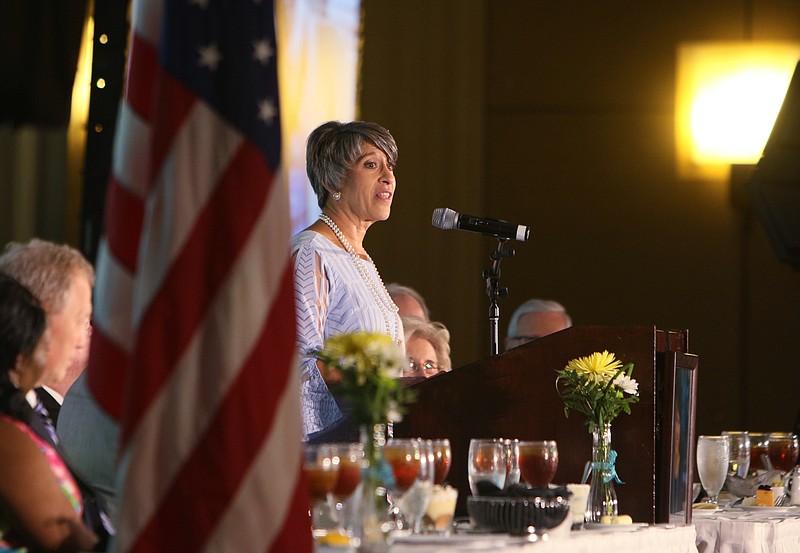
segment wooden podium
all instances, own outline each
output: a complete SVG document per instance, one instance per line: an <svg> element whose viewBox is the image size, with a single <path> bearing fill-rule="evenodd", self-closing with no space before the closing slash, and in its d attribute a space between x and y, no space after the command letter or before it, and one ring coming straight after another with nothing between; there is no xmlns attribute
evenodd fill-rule
<svg viewBox="0 0 800 553"><path fill-rule="evenodd" d="M622 414L612 423L612 446L619 454L616 466L619 476L625 483L616 485L620 512L632 515L635 521L655 523L660 522L691 521L691 486L693 482L697 356L688 353L688 331L661 331L652 326L613 327L578 326L545 337L496 356L469 364L413 385L419 397L402 422L394 426L395 437L450 438L454 460L447 481L459 490L458 514L465 514L466 497L470 494L467 476L467 455L470 438L515 438L531 440L555 439L558 445L559 464L554 483L580 482L586 462L591 458L591 436L580 413L571 411L567 419L555 387L556 372L574 358L605 350L612 352L624 363L634 362L633 376L639 384L640 401L632 406L630 415Z"/></svg>

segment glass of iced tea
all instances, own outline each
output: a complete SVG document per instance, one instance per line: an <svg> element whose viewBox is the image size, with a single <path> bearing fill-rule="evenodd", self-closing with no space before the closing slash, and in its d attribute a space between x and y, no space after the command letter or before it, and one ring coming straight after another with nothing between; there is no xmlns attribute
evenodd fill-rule
<svg viewBox="0 0 800 553"><path fill-rule="evenodd" d="M335 454L335 448L330 444L307 444L305 447L303 468L307 479L311 504L312 528L316 534L317 529L329 528L335 525L330 512L327 501L328 494L332 492L337 483L339 464L339 459Z"/></svg>
<svg viewBox="0 0 800 553"><path fill-rule="evenodd" d="M392 490L401 494L410 488L416 479L420 469L420 453L418 441L414 439L391 439L385 445L383 449L384 460L388 463L391 468L395 481L395 485Z"/></svg>
<svg viewBox="0 0 800 553"><path fill-rule="evenodd" d="M435 470L434 477L434 485L442 485L448 475L452 462L452 453L449 439L436 439L432 441L434 456L434 466Z"/></svg>
<svg viewBox="0 0 800 553"><path fill-rule="evenodd" d="M519 466L521 478L532 487L548 487L556 473L558 465L558 452L556 442L551 440L545 441L519 441Z"/></svg>
<svg viewBox="0 0 800 553"><path fill-rule="evenodd" d="M422 528L422 518L426 511L432 494L434 485L435 459L432 440L415 438L411 439L390 439L383 448L384 458L391 467L395 480L391 496L392 505L398 509L402 515L404 522L412 532L419 533Z"/></svg>
<svg viewBox="0 0 800 553"><path fill-rule="evenodd" d="M338 528L343 531L346 527L345 520L347 516L346 507L347 500L357 488L361 481L362 461L364 457L364 450L362 444L358 443L332 443L333 453L338 460L338 475L336 483L331 492Z"/></svg>
<svg viewBox="0 0 800 553"><path fill-rule="evenodd" d="M797 463L798 457L798 439L795 434L774 432L769 434L769 443L767 447L767 455L774 469L787 473L791 471Z"/></svg>

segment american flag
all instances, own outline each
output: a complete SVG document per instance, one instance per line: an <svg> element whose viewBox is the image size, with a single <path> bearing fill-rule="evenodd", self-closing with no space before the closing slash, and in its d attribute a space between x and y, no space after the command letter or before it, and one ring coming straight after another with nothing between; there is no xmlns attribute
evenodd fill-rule
<svg viewBox="0 0 800 553"><path fill-rule="evenodd" d="M290 224L288 194L280 175L280 131L273 3L267 0L135 0L126 91L121 106L106 206L105 226L97 263L98 275L89 386L99 403L122 423L116 552L215 551L258 552L311 550L307 489L302 473L298 370L296 364L292 274L289 262Z"/></svg>

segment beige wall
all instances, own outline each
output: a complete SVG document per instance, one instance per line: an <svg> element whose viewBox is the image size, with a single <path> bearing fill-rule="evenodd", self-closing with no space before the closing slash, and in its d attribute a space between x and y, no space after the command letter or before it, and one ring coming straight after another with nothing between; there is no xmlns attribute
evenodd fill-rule
<svg viewBox="0 0 800 553"><path fill-rule="evenodd" d="M701 356L697 429L706 434L736 427L758 430L790 429L800 405L800 354L795 337L800 329L800 275L776 259L759 221L747 226L746 218L730 204L728 182L688 182L677 179L674 165L673 114L676 46L683 40L800 39L800 3L793 1L592 1L547 2L527 0L365 0L362 118L386 124L400 143L399 186L391 220L371 229L366 242L386 281L397 281L418 288L428 299L433 315L451 328L454 366L485 356L488 351L488 303L481 271L488 266L493 240L469 233L440 231L429 224L432 210L439 206L531 225L531 241L516 246L517 257L504 261L501 283L510 289L510 297L501 302L501 336L514 307L529 297L554 298L566 305L577 324L654 324L661 328L689 328L691 350Z"/></svg>

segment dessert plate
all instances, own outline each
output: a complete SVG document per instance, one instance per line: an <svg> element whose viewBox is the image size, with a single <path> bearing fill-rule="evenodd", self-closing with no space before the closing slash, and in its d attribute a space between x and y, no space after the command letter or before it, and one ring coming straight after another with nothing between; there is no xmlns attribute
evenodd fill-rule
<svg viewBox="0 0 800 553"><path fill-rule="evenodd" d="M639 523L635 522L631 524L616 524L588 523L584 523L584 528L594 531L607 532L627 532L636 531L640 529L648 527L649 523Z"/></svg>

